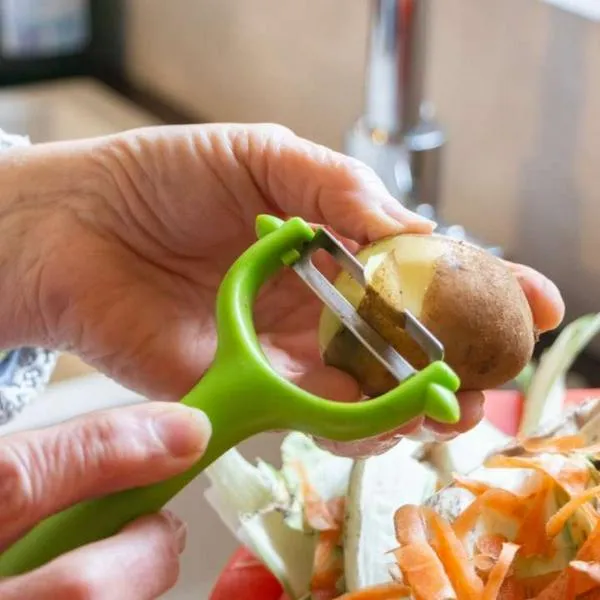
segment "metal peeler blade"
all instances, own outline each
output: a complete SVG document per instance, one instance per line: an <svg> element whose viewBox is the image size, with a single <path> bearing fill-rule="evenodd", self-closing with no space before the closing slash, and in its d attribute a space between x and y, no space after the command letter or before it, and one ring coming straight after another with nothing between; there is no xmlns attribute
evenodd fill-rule
<svg viewBox="0 0 600 600"><path fill-rule="evenodd" d="M346 328L351 331L382 365L400 382L415 374L416 370L376 331L360 316L352 305L315 266L312 261L314 253L321 249L328 252L355 281L364 288L367 284L363 267L357 259L325 229L319 228L312 241L306 244L300 252L300 256L291 266L300 277L332 312L334 312ZM405 330L427 355L432 362L443 359L444 349L440 341L409 311L405 310Z"/></svg>

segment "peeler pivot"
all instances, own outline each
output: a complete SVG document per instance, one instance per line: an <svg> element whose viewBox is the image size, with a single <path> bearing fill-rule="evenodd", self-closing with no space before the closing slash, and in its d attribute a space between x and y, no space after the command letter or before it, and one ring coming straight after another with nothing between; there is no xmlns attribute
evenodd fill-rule
<svg viewBox="0 0 600 600"><path fill-rule="evenodd" d="M312 257L319 250L325 250L338 262L361 287L366 287L366 281L363 267L357 259L325 229L319 229L312 240L303 248L296 261L292 263L291 267L322 301L339 319L344 326L351 332L396 379L400 382L415 374L416 370L383 338L360 316L350 302L342 295L337 290L313 264ZM431 361L443 360L444 348L437 338L414 317L411 312L405 309L404 314L406 322L405 327L406 331L425 352Z"/></svg>

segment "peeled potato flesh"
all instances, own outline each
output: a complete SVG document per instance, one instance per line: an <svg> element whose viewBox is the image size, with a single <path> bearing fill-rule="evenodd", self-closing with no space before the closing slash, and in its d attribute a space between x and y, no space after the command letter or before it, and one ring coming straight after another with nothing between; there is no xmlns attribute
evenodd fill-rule
<svg viewBox="0 0 600 600"><path fill-rule="evenodd" d="M389 342L417 369L425 367L429 361L425 354L405 331L403 311L408 309L442 342L445 352L444 360L456 371L461 380L461 390L480 390L498 387L515 377L531 358L536 337L531 311L526 298L516 278L504 262L475 245L439 235L403 234L373 243L357 254L357 258L364 267L368 285L364 289L345 272L341 273L334 283L338 291L349 300L361 316ZM379 395L397 385L397 381L341 323L328 308L322 312L319 330L319 341L324 362L349 373L358 381L364 394L368 396Z"/></svg>

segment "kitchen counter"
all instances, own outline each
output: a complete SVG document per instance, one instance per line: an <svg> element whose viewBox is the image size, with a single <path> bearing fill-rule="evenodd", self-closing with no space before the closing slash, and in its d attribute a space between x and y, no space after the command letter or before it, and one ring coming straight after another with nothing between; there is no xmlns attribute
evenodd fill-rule
<svg viewBox="0 0 600 600"><path fill-rule="evenodd" d="M103 84L91 79L75 79L56 82L33 84L11 88L0 88L0 127L10 132L29 136L34 143L92 137L111 134L123 130L162 124L155 116L122 97Z"/></svg>

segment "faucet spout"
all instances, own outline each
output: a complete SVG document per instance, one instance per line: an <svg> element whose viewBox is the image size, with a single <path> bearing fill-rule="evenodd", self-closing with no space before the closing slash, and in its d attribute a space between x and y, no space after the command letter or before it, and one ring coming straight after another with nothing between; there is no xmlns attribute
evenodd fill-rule
<svg viewBox="0 0 600 600"><path fill-rule="evenodd" d="M364 123L369 129L384 132L389 139L404 135L417 126L420 118L420 107L423 96L425 65L425 42L427 33L428 9L429 0L372 0L369 43L366 78Z"/></svg>
<svg viewBox="0 0 600 600"><path fill-rule="evenodd" d="M430 18L430 0L371 0L370 27L365 87L364 110L362 115L346 135L345 152L369 165L376 172L392 195L409 208L439 222L440 181L446 136L435 118L434 106L425 99L425 84L428 26ZM437 232L478 243L461 227L453 225L439 225ZM493 247L487 249L498 255L502 254L501 248Z"/></svg>

